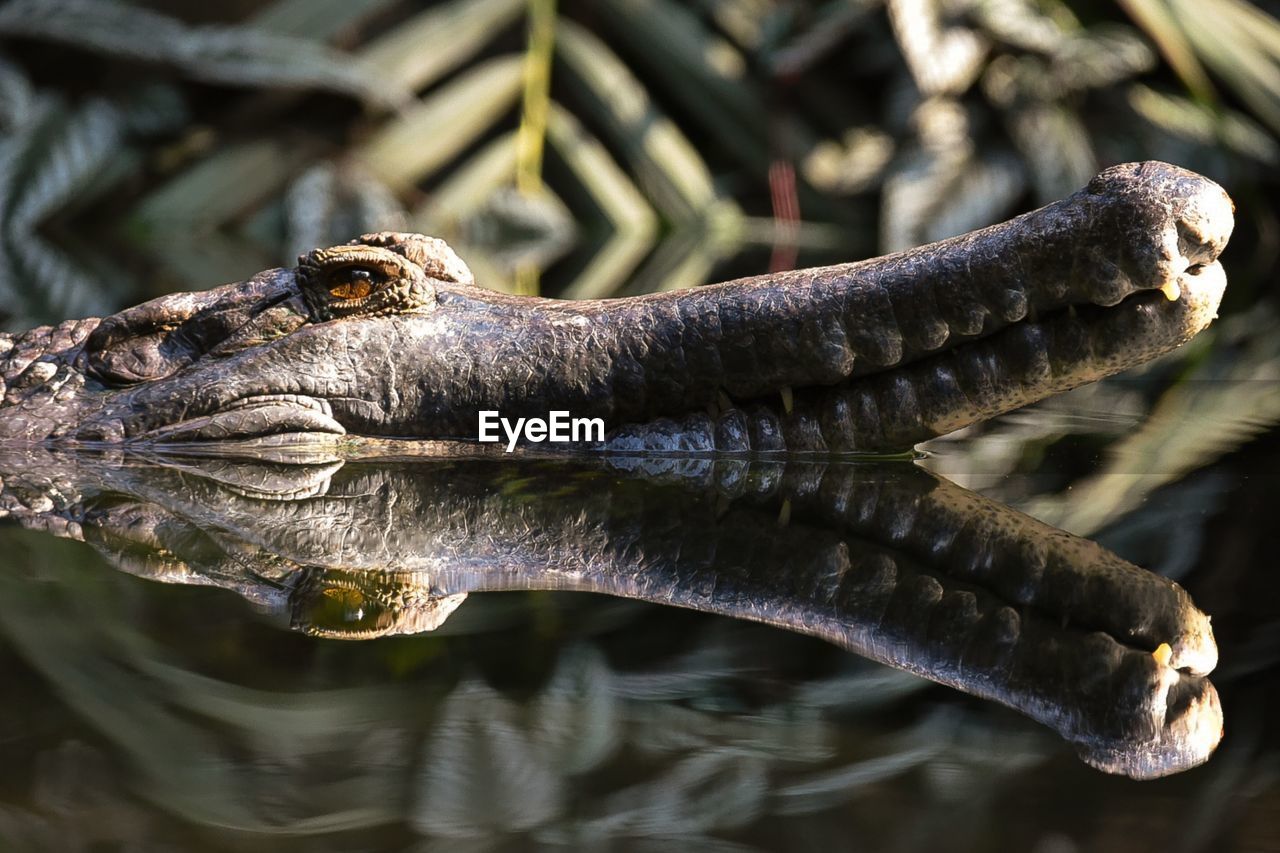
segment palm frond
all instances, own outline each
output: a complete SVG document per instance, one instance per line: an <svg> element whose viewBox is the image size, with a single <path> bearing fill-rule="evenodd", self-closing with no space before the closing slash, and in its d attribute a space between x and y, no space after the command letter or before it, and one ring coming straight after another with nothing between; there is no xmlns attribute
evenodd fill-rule
<svg viewBox="0 0 1280 853"><path fill-rule="evenodd" d="M125 121L119 108L100 99L91 99L76 110L69 110L60 99L35 92L20 72L0 63L0 89L9 95L6 133L0 136L0 194L5 199L0 224L0 290L4 295L6 327L16 329L54 321L70 316L91 316L112 311L123 289L120 279L102 269L91 271L35 233L35 228L46 217L110 179L114 169L128 168L129 155L124 149Z"/></svg>
<svg viewBox="0 0 1280 853"><path fill-rule="evenodd" d="M900 750L834 769L811 774L800 780L791 782L773 793L773 813L781 815L804 815L822 811L849 799L855 790L870 787L911 771L937 757L947 745L941 739L907 745Z"/></svg>
<svg viewBox="0 0 1280 853"><path fill-rule="evenodd" d="M276 0L262 8L248 19L247 26L251 29L300 37L323 42L332 39L393 7L397 0Z"/></svg>
<svg viewBox="0 0 1280 853"><path fill-rule="evenodd" d="M1280 21L1241 0L1166 0L1157 11L1173 22L1206 65L1275 132L1280 132Z"/></svg>
<svg viewBox="0 0 1280 853"><path fill-rule="evenodd" d="M0 57L0 132L11 132L14 128L27 122L35 99L35 92L25 74L15 65Z"/></svg>
<svg viewBox="0 0 1280 853"><path fill-rule="evenodd" d="M707 165L676 124L660 112L642 85L615 54L598 38L578 25L562 18L557 31L557 57L566 67L565 81L582 96L590 113L620 147L646 194L668 218L678 221L694 220L719 199Z"/></svg>
<svg viewBox="0 0 1280 853"><path fill-rule="evenodd" d="M291 182L283 198L283 212L286 235L282 263L292 264L297 256L313 247L340 244L365 233L387 230L405 230L407 222L407 216L394 195L378 181L358 168L323 162L311 167Z"/></svg>
<svg viewBox="0 0 1280 853"><path fill-rule="evenodd" d="M531 735L546 754L556 757L556 763L565 773L576 775L594 770L621 746L621 702L612 687L613 673L601 653L593 647L575 647L563 654L553 676L532 708Z"/></svg>
<svg viewBox="0 0 1280 853"><path fill-rule="evenodd" d="M22 231L29 231L46 217L67 203L70 198L91 182L110 161L119 156L125 137L125 122L119 108L100 99L91 99L50 127L25 168L24 180L17 186L8 211L8 227Z"/></svg>
<svg viewBox="0 0 1280 853"><path fill-rule="evenodd" d="M216 230L229 220L244 216L261 204L283 192L295 174L307 160L309 152L301 146L286 144L282 141L264 139L225 147L208 157L199 160L144 196L133 209L131 227L135 235L143 240L167 240L184 235L191 243Z"/></svg>
<svg viewBox="0 0 1280 853"><path fill-rule="evenodd" d="M1035 0L986 0L975 5L973 12L975 18L985 33L1002 44L1024 51L1047 55L1058 53L1066 43L1080 32L1081 26L1078 20L1064 4L1057 2L1046 3Z"/></svg>
<svg viewBox="0 0 1280 853"><path fill-rule="evenodd" d="M1066 40L1052 56L1050 70L1057 85L1059 96L1078 90L1106 88L1155 68L1157 58L1150 47L1130 28L1123 26L1099 26L1083 31L1076 37Z"/></svg>
<svg viewBox="0 0 1280 853"><path fill-rule="evenodd" d="M126 284L118 274L113 275L104 269L91 270L82 266L67 254L34 233L18 237L7 236L2 252L11 281L24 283L23 287L14 287L16 297L8 303L10 307L21 306L5 324L16 330L69 317L102 316L116 310L122 294L127 291Z"/></svg>
<svg viewBox="0 0 1280 853"><path fill-rule="evenodd" d="M431 175L467 148L515 105L521 91L523 60L518 54L490 59L476 65L403 112L353 152L355 158L395 192L404 191Z"/></svg>
<svg viewBox="0 0 1280 853"><path fill-rule="evenodd" d="M590 262L576 274L562 295L567 298L600 298L615 293L651 247L657 227L657 217L643 196L598 140L590 136L571 113L552 102L548 123L548 140L562 160L566 163L609 225L611 230L604 243L592 255Z"/></svg>
<svg viewBox="0 0 1280 853"><path fill-rule="evenodd" d="M516 21L525 6L523 0L453 0L424 11L361 48L359 63L368 74L410 90L421 90L463 64L475 60L480 51L495 35Z"/></svg>
<svg viewBox="0 0 1280 853"><path fill-rule="evenodd" d="M546 756L540 753L517 724L517 708L483 683L469 682L457 687L444 702L423 753L426 758L419 772L416 802L411 805L410 821L415 828L434 836L449 838L481 837L534 829L557 818L564 810L565 785Z"/></svg>
<svg viewBox="0 0 1280 853"><path fill-rule="evenodd" d="M918 141L898 158L885 176L881 207L881 249L888 253L918 245L934 210L945 195L948 187L961 177L973 158L973 143L970 135L968 114L959 102L948 98L937 98L920 103L912 117Z"/></svg>
<svg viewBox="0 0 1280 853"><path fill-rule="evenodd" d="M764 109L751 87L740 85L746 72L746 61L731 44L705 25L695 13L670 0L608 0L597 5L602 22L629 51L633 64L650 75L665 96L686 108L690 123L696 123L717 145L747 168L760 173L767 167L769 156L753 126Z"/></svg>
<svg viewBox="0 0 1280 853"><path fill-rule="evenodd" d="M1128 91L1128 103L1137 113L1169 137L1188 141L1209 150L1223 145L1234 153L1265 164L1273 165L1280 161L1280 144L1263 128L1241 113L1225 108L1214 109L1185 97L1157 90L1135 83Z"/></svg>
<svg viewBox="0 0 1280 853"><path fill-rule="evenodd" d="M1164 0L1119 0L1120 4L1134 21L1147 33L1170 66L1196 100L1206 103L1215 99L1214 89L1193 47L1181 29Z"/></svg>
<svg viewBox="0 0 1280 853"><path fill-rule="evenodd" d="M1121 517L1141 504L1147 495L1165 483L1173 482L1245 443L1280 422L1280 355L1274 335L1257 333L1274 328L1275 317L1268 309L1260 309L1214 330L1215 335L1226 340L1162 395L1143 425L1109 449L1107 466L1096 475L1073 485L1070 492L1036 501L1034 509L1036 516L1079 535L1088 535L1107 522ZM1207 338L1197 340L1198 347L1208 348Z"/></svg>
<svg viewBox="0 0 1280 853"><path fill-rule="evenodd" d="M116 57L167 64L196 79L212 82L263 87L321 89L353 95L373 103L398 104L406 98L404 90L357 67L350 58L313 41L240 26L190 26L167 16L112 0L10 0L0 8L0 34L56 42Z"/></svg>
<svg viewBox="0 0 1280 853"><path fill-rule="evenodd" d="M677 837L691 834L698 835L745 825L754 821L764 809L767 790L765 768L757 755L726 749L710 749L693 753L678 762L656 780L624 788L605 800L603 816L587 822L583 828L588 835L598 834L592 823L605 824L610 832L628 835Z"/></svg>

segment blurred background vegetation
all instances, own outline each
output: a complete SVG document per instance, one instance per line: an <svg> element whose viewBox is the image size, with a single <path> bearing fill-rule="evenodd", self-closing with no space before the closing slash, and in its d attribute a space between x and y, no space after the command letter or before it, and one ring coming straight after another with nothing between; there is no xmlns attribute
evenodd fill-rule
<svg viewBox="0 0 1280 853"><path fill-rule="evenodd" d="M181 0L9 0L0 6L0 298L7 329L110 311L159 292L207 287L292 261L297 252L382 228L417 230L449 239L488 287L569 297L599 297L691 286L744 274L866 257L970 230L1069 193L1109 163L1158 157L1204 173L1228 186L1241 210L1230 257L1233 306L1256 302L1280 245L1274 199L1280 132L1280 26L1267 9L1239 0L574 0L242 0L213 4Z"/></svg>

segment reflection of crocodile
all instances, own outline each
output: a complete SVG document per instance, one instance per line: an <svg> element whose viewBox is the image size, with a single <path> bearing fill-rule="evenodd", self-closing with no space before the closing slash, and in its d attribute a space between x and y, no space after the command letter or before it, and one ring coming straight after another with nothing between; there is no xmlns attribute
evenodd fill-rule
<svg viewBox="0 0 1280 853"><path fill-rule="evenodd" d="M83 320L0 338L0 442L59 440L165 443L330 441L341 435L476 439L478 412L545 418L552 409L605 421L613 449L710 450L893 451L1132 366L1179 345L1211 321L1226 281L1217 260L1232 230L1231 201L1216 183L1164 163L1112 167L1066 200L997 226L885 259L745 280L679 293L593 302L570 302L505 296L475 288L463 263L441 242L413 235L381 234L305 255L296 269L273 270L213 291L170 295L100 320Z"/></svg>
<svg viewBox="0 0 1280 853"><path fill-rule="evenodd" d="M593 591L745 618L824 638L858 653L1014 707L1058 730L1094 766L1136 776L1158 776L1204 761L1221 737L1221 711L1207 674L1217 657L1207 618L1175 584L1123 561L1114 554L907 465L882 466L615 458L608 469L592 463L511 462L459 458L409 464L355 463L291 467L219 460L118 464L31 452L0 457L2 510L26 525L91 542L122 569L161 580L222 585L272 609L290 611L296 627L325 636L364 637L431 630L472 592L519 589Z"/></svg>

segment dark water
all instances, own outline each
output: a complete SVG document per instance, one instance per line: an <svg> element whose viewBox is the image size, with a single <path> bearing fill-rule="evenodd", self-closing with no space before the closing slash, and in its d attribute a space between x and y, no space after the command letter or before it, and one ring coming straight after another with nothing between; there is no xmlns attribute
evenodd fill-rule
<svg viewBox="0 0 1280 853"><path fill-rule="evenodd" d="M0 707L0 843L13 850L520 850L533 848L772 850L1280 850L1280 754L1270 722L1280 647L1266 497L1275 487L1270 441L1180 477L1109 470L1107 458L1060 442L1044 460L1000 463L1023 421L939 446L921 464L788 466L637 463L610 467L543 461L410 460L262 466L230 460L144 460L14 456L3 459L5 572L0 573L0 665L7 699ZM1020 607L1024 639L1037 618L1057 635L1027 658L1064 675L1024 689L1046 708L1074 708L1107 731L1061 734L1006 707L859 657L847 647L995 689L975 673L982 640L974 640L958 677L942 629L905 611L858 623L869 588L845 581L882 563L944 579L992 544L980 521L1010 505L1093 535L1127 559L1172 573L1212 617L1221 659L1211 678L1225 707L1225 738L1206 765L1144 783L1090 768L1070 742L1124 730L1137 712L1120 700L1098 709L1089 679L1070 681L1071 640L1097 627L1082 610L1065 617ZM1060 493L1066 459L1092 472ZM972 498L979 519L947 518ZM941 469L985 498L923 472ZM1051 410L1023 417L1040 426L1059 417ZM990 596L972 573L958 587ZM1111 595L1090 600L1106 622Z"/></svg>

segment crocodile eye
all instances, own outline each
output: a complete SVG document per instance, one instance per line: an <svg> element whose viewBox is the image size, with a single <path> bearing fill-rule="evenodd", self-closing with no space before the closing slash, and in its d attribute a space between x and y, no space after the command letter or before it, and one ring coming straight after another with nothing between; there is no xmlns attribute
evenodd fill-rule
<svg viewBox="0 0 1280 853"><path fill-rule="evenodd" d="M392 251L377 246L345 245L312 251L299 257L296 280L314 322L323 322L344 317L375 317L424 311L434 303L434 290L421 266Z"/></svg>
<svg viewBox="0 0 1280 853"><path fill-rule="evenodd" d="M328 288L330 295L338 299L346 300L359 299L369 296L377 284L385 283L386 277L377 271L366 267L352 266L338 269L331 274Z"/></svg>

